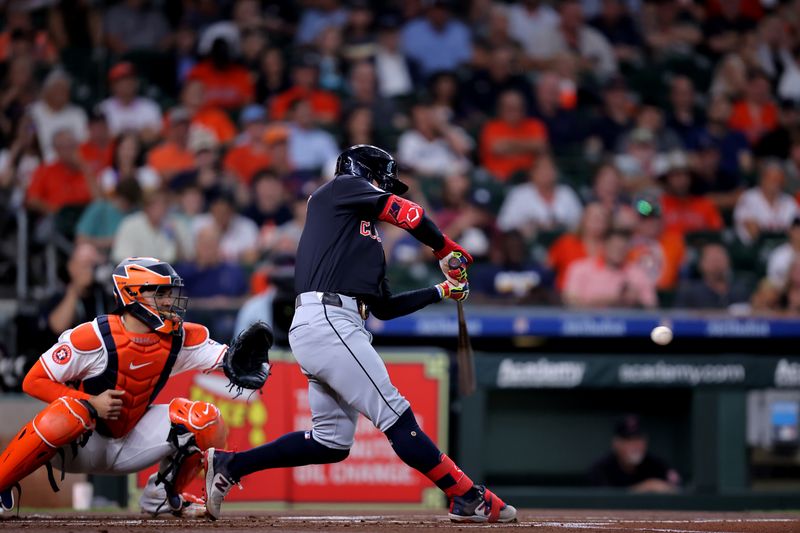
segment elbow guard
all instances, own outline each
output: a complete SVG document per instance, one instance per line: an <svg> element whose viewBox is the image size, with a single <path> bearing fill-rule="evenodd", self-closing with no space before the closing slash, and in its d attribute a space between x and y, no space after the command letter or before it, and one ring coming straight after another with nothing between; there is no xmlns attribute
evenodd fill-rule
<svg viewBox="0 0 800 533"><path fill-rule="evenodd" d="M395 195L391 195L388 199L383 210L379 216L379 220L387 222L395 226L408 230L412 230L418 227L423 219L424 211L422 207L411 201Z"/></svg>

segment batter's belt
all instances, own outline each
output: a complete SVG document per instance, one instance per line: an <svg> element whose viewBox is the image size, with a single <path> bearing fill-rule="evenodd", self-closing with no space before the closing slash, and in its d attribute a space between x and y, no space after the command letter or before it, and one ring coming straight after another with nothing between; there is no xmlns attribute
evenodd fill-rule
<svg viewBox="0 0 800 533"><path fill-rule="evenodd" d="M353 311L359 314L364 321L369 317L369 309L366 303L359 298L349 296L336 293L326 292L307 292L297 295L295 302L295 310L303 305L316 304L330 305Z"/></svg>

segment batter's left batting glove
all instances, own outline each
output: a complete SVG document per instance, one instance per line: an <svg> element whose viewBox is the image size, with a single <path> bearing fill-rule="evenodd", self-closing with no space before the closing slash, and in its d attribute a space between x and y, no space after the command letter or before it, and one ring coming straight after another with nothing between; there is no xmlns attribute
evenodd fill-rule
<svg viewBox="0 0 800 533"><path fill-rule="evenodd" d="M441 283L435 286L442 300L447 299L463 302L468 298L470 289L468 282L458 283L454 283L448 279Z"/></svg>

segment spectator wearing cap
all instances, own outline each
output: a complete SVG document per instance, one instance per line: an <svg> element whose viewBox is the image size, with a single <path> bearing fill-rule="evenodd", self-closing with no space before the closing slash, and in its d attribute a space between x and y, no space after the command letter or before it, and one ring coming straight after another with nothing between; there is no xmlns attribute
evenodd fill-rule
<svg viewBox="0 0 800 533"><path fill-rule="evenodd" d="M249 105L240 112L240 121L243 131L234 147L227 152L223 161L223 168L238 179L241 183L249 184L257 172L269 166L270 162L267 146L264 139L266 128L266 113L263 106L258 105Z"/></svg>
<svg viewBox="0 0 800 533"><path fill-rule="evenodd" d="M723 229L724 223L719 211L712 201L707 197L696 195L691 193L692 176L688 166L688 160L683 152L676 152L669 155L666 171L659 177L663 180L664 191L661 200L665 228L669 231L673 230L682 234L699 231L719 231Z"/></svg>
<svg viewBox="0 0 800 533"><path fill-rule="evenodd" d="M274 97L270 103L269 115L272 120L286 120L293 103L301 99L308 100L314 115L321 124L332 124L338 119L341 109L341 104L339 99L335 94L320 88L318 84L319 70L318 71L319 59L318 55L310 51L301 51L294 63L291 70L292 86Z"/></svg>
<svg viewBox="0 0 800 533"><path fill-rule="evenodd" d="M187 109L179 106L171 109L168 115L166 136L164 141L149 151L147 162L159 174L165 183L169 182L176 174L193 169L195 165L195 157L188 147L190 115Z"/></svg>
<svg viewBox="0 0 800 533"><path fill-rule="evenodd" d="M139 84L136 72L132 62L120 62L109 70L108 78L111 88L111 96L99 104L99 109L105 116L112 135L116 136L127 130L135 131L140 134L145 142L151 143L159 137L162 127L163 118L158 104L149 98L138 96Z"/></svg>
<svg viewBox="0 0 800 533"><path fill-rule="evenodd" d="M623 77L614 77L603 85L603 109L599 117L592 122L589 129L590 135L587 141L586 148L588 156L598 156L603 153L612 153L616 149L618 141L625 133L634 127L633 114L634 105Z"/></svg>
<svg viewBox="0 0 800 533"><path fill-rule="evenodd" d="M415 74L413 65L408 61L401 48L401 37L400 30L402 23L400 16L394 13L387 13L378 18L378 27L377 40L373 62L374 62L379 94L385 98L391 98L409 95L413 92Z"/></svg>
<svg viewBox="0 0 800 533"><path fill-rule="evenodd" d="M232 191L218 187L209 191L209 213L197 216L194 222L193 232L196 235L209 225L213 227L220 233L220 250L222 258L227 261L251 264L256 262L259 230L255 223L248 218L237 213L234 195Z"/></svg>
<svg viewBox="0 0 800 533"><path fill-rule="evenodd" d="M228 144L234 140L237 132L236 127L226 113L217 107L208 103L205 94L205 83L199 79L190 79L185 83L181 93L181 104L188 114L192 127L204 128L212 133L219 144Z"/></svg>
<svg viewBox="0 0 800 533"><path fill-rule="evenodd" d="M729 124L732 129L742 132L747 138L751 145L755 145L766 133L774 129L778 123L778 108L772 99L770 81L764 72L759 70L752 70L748 76L744 97L734 104Z"/></svg>
<svg viewBox="0 0 800 533"><path fill-rule="evenodd" d="M688 148L700 129L705 125L705 117L703 113L697 106L694 84L690 78L679 74L670 80L669 105L665 125L677 134L680 138L684 148Z"/></svg>
<svg viewBox="0 0 800 533"><path fill-rule="evenodd" d="M293 103L290 114L288 145L289 158L293 168L301 171L321 169L337 158L339 149L335 140L332 135L318 126L310 101L302 99Z"/></svg>
<svg viewBox="0 0 800 533"><path fill-rule="evenodd" d="M82 142L88 136L88 122L86 113L81 108L70 103L71 78L63 70L54 69L46 77L42 87L41 98L32 105L30 111L45 161L52 162L56 156L53 144L54 133L60 130L69 129L78 142Z"/></svg>
<svg viewBox="0 0 800 533"><path fill-rule="evenodd" d="M34 172L27 193L26 203L29 209L44 214L52 214L67 206L86 206L93 200L93 191L92 184L87 176L80 159L77 140L70 129L57 130L53 137L53 146L56 158L50 163L43 164Z"/></svg>
<svg viewBox="0 0 800 533"><path fill-rule="evenodd" d="M487 119L496 108L501 93L511 90L516 90L525 97L527 106L531 107L530 88L525 77L513 71L518 59L518 52L512 46L499 46L489 51L489 60L485 69L473 69L464 89L464 98L468 113L473 119Z"/></svg>
<svg viewBox="0 0 800 533"><path fill-rule="evenodd" d="M171 263L193 257L193 244L192 235L188 232L175 214L169 212L169 200L167 192L163 190L153 190L144 193L141 211L129 214L123 218L114 237L110 257L112 262L117 263L128 257L156 257Z"/></svg>
<svg viewBox="0 0 800 533"><path fill-rule="evenodd" d="M189 184L196 184L204 191L209 192L214 191L224 179L219 144L209 131L201 128L191 128L189 133L188 148L193 155L194 161L193 168L176 174L169 183L169 189L174 190L181 190ZM247 189L243 185L239 190L243 191Z"/></svg>
<svg viewBox="0 0 800 533"><path fill-rule="evenodd" d="M798 205L794 198L783 191L786 175L782 164L779 160L770 159L760 164L758 185L747 190L739 198L734 211L734 221L736 233L741 242L748 244L755 242L762 232L781 232L786 230L798 213Z"/></svg>
<svg viewBox="0 0 800 533"><path fill-rule="evenodd" d="M476 301L493 302L516 305L530 304L545 301L541 290L546 284L546 276L540 266L529 258L527 245L524 238L519 232L511 231L494 236L488 251L488 262L476 263L470 270L470 285L471 295Z"/></svg>
<svg viewBox="0 0 800 533"><path fill-rule="evenodd" d="M348 11L342 6L340 0L320 0L314 4L314 6L303 10L295 36L296 43L302 45L310 44L315 41L320 34L327 28L331 26L337 27L341 27L345 25L348 19Z"/></svg>
<svg viewBox="0 0 800 533"><path fill-rule="evenodd" d="M113 155L113 146L112 137L110 133L105 115L101 112L95 111L90 114L88 126L88 138L80 145L79 153L89 178L96 180L101 170L107 167L111 163Z"/></svg>
<svg viewBox="0 0 800 533"><path fill-rule="evenodd" d="M611 445L611 451L596 462L591 468L588 476L591 484L600 487L624 488L637 493L672 493L678 491L681 481L679 474L665 462L649 452L647 435L642 428L639 416L627 415L615 424Z"/></svg>
<svg viewBox="0 0 800 533"><path fill-rule="evenodd" d="M424 16L408 22L402 30L402 48L407 57L419 67L421 76L427 78L438 71L455 71L460 66L468 62L472 56L472 45L469 29L460 21L453 17L451 10L453 6L452 0L432 0L426 9Z"/></svg>
<svg viewBox="0 0 800 533"><path fill-rule="evenodd" d="M137 209L141 205L142 190L136 180L126 180L121 182L103 197L94 200L81 215L76 227L76 245L85 242L91 244L107 257L111 249L116 232L125 216Z"/></svg>
<svg viewBox="0 0 800 533"><path fill-rule="evenodd" d="M103 19L103 33L106 44L115 55L119 56L134 50L166 50L170 42L171 35L167 19L160 10L150 6L142 0L124 0L107 10Z"/></svg>
<svg viewBox="0 0 800 533"><path fill-rule="evenodd" d="M700 275L700 279L692 279L682 280L678 288L674 305L679 308L696 309L725 309L732 305L748 302L750 295L749 287L740 280L736 278L732 270L728 253L724 246L718 243L707 243L701 249L697 269Z"/></svg>
<svg viewBox="0 0 800 533"><path fill-rule="evenodd" d="M267 149L270 162L267 169L283 179L290 177L296 170L292 162L289 147L289 128L281 124L269 126L266 130L263 138Z"/></svg>
<svg viewBox="0 0 800 533"><path fill-rule="evenodd" d="M440 113L436 113L430 101L422 99L415 102L411 110L412 128L405 131L398 139L397 157L400 162L412 169L415 173L428 177L442 177L448 174L466 171L471 166L467 157L473 148L473 141L462 129L449 123L446 117Z"/></svg>
<svg viewBox="0 0 800 533"><path fill-rule="evenodd" d="M538 155L547 149L547 132L543 123L536 118L526 118L525 100L520 92L509 90L501 94L498 102L496 118L485 123L480 136L480 157L481 165L500 181L506 181L515 173L526 170L532 167Z"/></svg>
<svg viewBox="0 0 800 533"><path fill-rule="evenodd" d="M528 182L514 187L508 193L498 215L497 224L501 231L519 230L529 240L539 231L549 231L561 229L574 230L578 225L582 212L582 206L576 193L568 185L558 184L558 170L552 157L546 154L542 154L528 173Z"/></svg>
<svg viewBox="0 0 800 533"><path fill-rule="evenodd" d="M228 40L220 37L214 40L206 58L195 65L188 74L187 80L201 80L205 86L204 105L219 107L228 110L238 109L252 102L255 95L254 81L249 71L234 61L234 53Z"/></svg>
<svg viewBox="0 0 800 533"><path fill-rule="evenodd" d="M636 23L628 13L623 0L603 0L598 13L591 18L590 25L604 35L613 48L617 61L630 64L634 64L640 60L643 41Z"/></svg>
<svg viewBox="0 0 800 533"><path fill-rule="evenodd" d="M728 124L731 116L731 104L727 97L720 95L713 97L709 106L708 121L705 128L699 130L690 143L691 165L698 179L695 183L695 192L709 197L720 210L732 211L742 191L742 174L751 171L753 167L753 159L749 144L743 133L731 129Z"/></svg>
<svg viewBox="0 0 800 533"><path fill-rule="evenodd" d="M796 216L787 230L787 241L771 251L768 258L767 267L767 278L772 285L778 289L782 289L786 287L791 266L796 259L800 256L800 216Z"/></svg>
<svg viewBox="0 0 800 533"><path fill-rule="evenodd" d="M663 170L667 163L667 155L659 151L656 136L650 128L638 127L625 136L621 153L614 158L614 163L623 177L623 188L630 194L654 188L656 178Z"/></svg>
<svg viewBox="0 0 800 533"><path fill-rule="evenodd" d="M596 202L586 205L578 227L572 232L566 232L555 240L548 250L548 266L556 273L555 286L558 291L563 290L567 272L571 264L587 257L596 257L601 255L606 236L611 227L611 214L605 206Z"/></svg>
<svg viewBox="0 0 800 533"><path fill-rule="evenodd" d="M800 112L798 108L800 101L783 100L781 103L777 126L763 135L753 148L753 153L756 158L770 158L787 159L790 153L793 137L797 137L800 132Z"/></svg>
<svg viewBox="0 0 800 533"><path fill-rule="evenodd" d="M639 198L634 204L636 218L632 226L633 232L629 259L641 266L660 291L671 291L676 287L679 275L685 256L685 244L683 236L679 233L665 228L660 207L655 201L645 198Z"/></svg>
<svg viewBox="0 0 800 533"><path fill-rule="evenodd" d="M110 194L122 183L128 181L136 181L141 190L146 191L157 189L161 187L161 178L155 170L146 164L145 157L146 151L140 138L134 131L129 131L115 138L112 149L112 160L98 175L97 180L103 193Z"/></svg>
<svg viewBox="0 0 800 533"><path fill-rule="evenodd" d="M580 71L591 75L600 80L610 79L617 71L618 67L613 47L602 33L586 24L581 5L580 0L564 0L559 3L560 22L556 26L542 31L533 35L529 55L534 65L540 68L548 68L553 66L561 54L572 52L576 53L580 59Z"/></svg>
<svg viewBox="0 0 800 533"><path fill-rule="evenodd" d="M538 44L536 36L544 32L550 32L558 26L560 18L557 12L547 3L540 0L522 0L524 1L511 3L507 8L509 28L509 33L522 47L527 55L535 56L537 52L536 48Z"/></svg>
<svg viewBox="0 0 800 533"><path fill-rule="evenodd" d="M248 277L243 267L235 261L226 260L222 255L221 234L216 225L208 224L199 229L195 235L195 257L190 261L179 262L174 267L183 280L187 296L191 298L205 300L200 304L207 304L221 305L239 303L239 298L245 296L248 288L247 281Z"/></svg>
<svg viewBox="0 0 800 533"><path fill-rule="evenodd" d="M653 308L658 304L654 280L637 264L627 262L631 236L626 232L614 230L606 235L603 241L602 252L595 256L576 260L567 267L564 278L563 299L567 306L582 308L633 307Z"/></svg>

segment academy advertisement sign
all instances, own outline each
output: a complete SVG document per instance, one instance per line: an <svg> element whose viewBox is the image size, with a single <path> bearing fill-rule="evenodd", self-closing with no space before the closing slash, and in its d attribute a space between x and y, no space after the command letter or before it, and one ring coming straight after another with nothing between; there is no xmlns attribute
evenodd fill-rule
<svg viewBox="0 0 800 533"><path fill-rule="evenodd" d="M443 502L440 491L432 486L429 480L406 465L396 456L386 437L362 416L358 420L355 442L348 458L341 463L262 471L247 477L242 482L244 490L232 490L225 501L280 501L296 503L311 502L370 502L420 504L439 507ZM307 391L308 384L298 365L284 355L270 353L273 371L262 394L244 395L234 399L227 389L227 379L220 373L207 374L191 372L171 378L155 403L166 403L175 396L210 402L219 407L229 429L228 449L242 451L267 443L288 432L309 430L312 426ZM443 352L415 352L405 354L388 354L383 357L393 382L412 405L419 424L442 450L447 448L448 378L449 360ZM137 485L142 488L155 467L137 475ZM191 492L202 494L202 486L199 479L191 486Z"/></svg>
<svg viewBox="0 0 800 533"><path fill-rule="evenodd" d="M604 355L573 356L552 354L545 357L505 356L476 356L476 367L479 384L486 388L522 388L539 389L548 388L569 389L579 387L608 388L639 387L661 387L684 388L688 387L789 388L800 388L800 358L780 358L772 356L748 356L712 357L700 355L656 358L651 355L610 356Z"/></svg>

